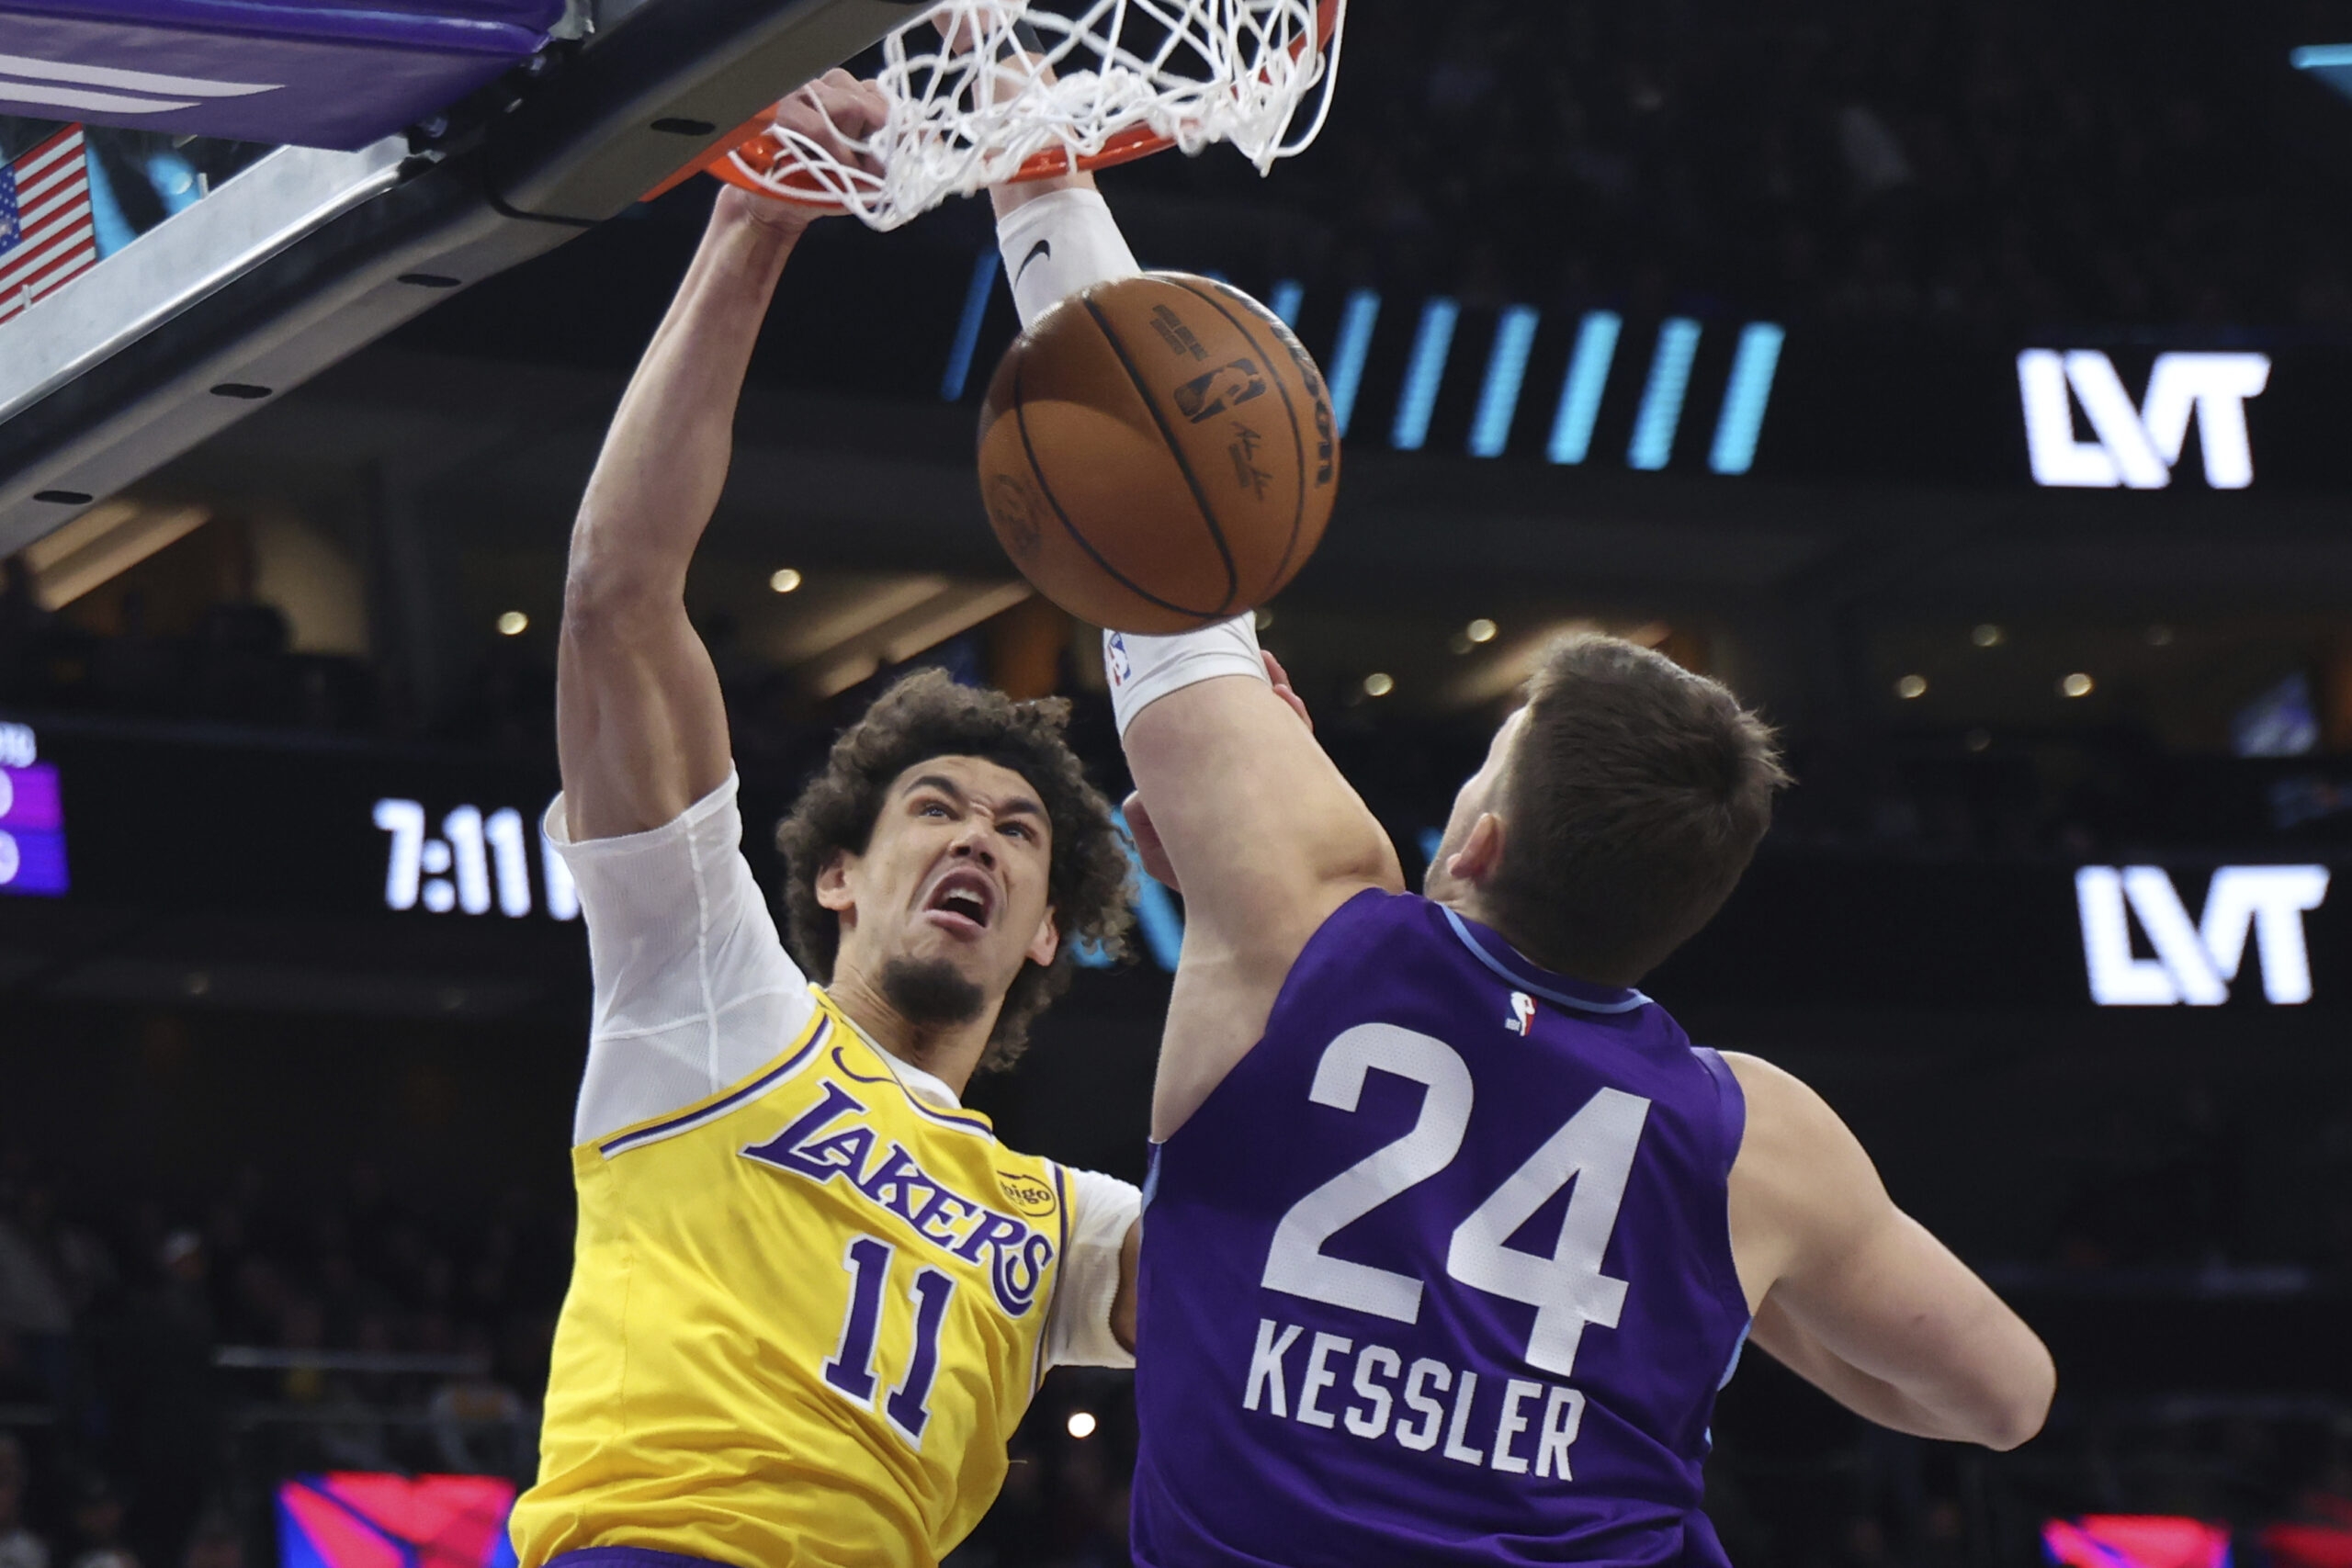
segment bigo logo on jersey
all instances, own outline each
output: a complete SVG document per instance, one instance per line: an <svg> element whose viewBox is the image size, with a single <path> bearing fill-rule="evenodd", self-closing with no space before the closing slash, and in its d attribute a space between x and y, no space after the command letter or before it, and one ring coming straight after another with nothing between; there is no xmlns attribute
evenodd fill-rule
<svg viewBox="0 0 2352 1568"><path fill-rule="evenodd" d="M2250 934L2258 951L2265 998L2273 1004L2294 1005L2311 1000L2312 987L2303 916L2323 904L2329 880L2329 868L2318 865L2224 866L2214 873L2200 919L2193 924L2168 874L2156 866L2085 866L2075 873L2078 908L2092 997L2100 1006L2220 1005L2239 974ZM2140 958L2132 952L2131 923L2134 915L2155 956Z"/></svg>

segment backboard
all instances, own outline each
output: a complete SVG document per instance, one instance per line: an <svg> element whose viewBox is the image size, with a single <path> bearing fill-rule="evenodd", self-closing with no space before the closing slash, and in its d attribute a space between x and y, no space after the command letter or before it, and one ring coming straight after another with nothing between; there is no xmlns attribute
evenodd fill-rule
<svg viewBox="0 0 2352 1568"><path fill-rule="evenodd" d="M121 175L121 138L146 137L191 173L187 187L151 190L166 210L142 233L122 220L100 258L0 322L0 557L22 548L257 407L463 288L550 249L620 211L782 94L864 49L921 7L905 0L610 0L574 7L573 26L447 113L353 150L189 141L137 130L89 130L100 186ZM63 125L2 119L13 158L48 141ZM0 51L0 77L65 69ZM93 190L93 226L105 224Z"/></svg>

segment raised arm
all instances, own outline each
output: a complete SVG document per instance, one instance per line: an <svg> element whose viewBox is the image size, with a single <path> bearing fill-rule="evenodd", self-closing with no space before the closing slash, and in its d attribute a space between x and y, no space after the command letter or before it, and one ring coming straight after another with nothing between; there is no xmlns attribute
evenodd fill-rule
<svg viewBox="0 0 2352 1568"><path fill-rule="evenodd" d="M1249 615L1197 632L1170 637L1120 637L1106 643L1106 660L1130 768L1138 790L1129 812L1157 872L1171 870L1186 896L1186 936L1157 1079L1153 1136L1169 1137L1259 1036L1285 976L1306 941L1338 905L1365 887L1402 888L1401 870L1385 832L1267 676ZM994 193L1001 250L1024 325L1078 289L1138 270L1090 175L1001 188Z"/></svg>
<svg viewBox="0 0 2352 1568"><path fill-rule="evenodd" d="M1747 1133L1731 1178L1730 1207L1736 1259L1755 1312L1754 1342L1838 1401L1873 1422L1916 1435L2010 1450L2040 1430L2054 1389L2054 1367L2041 1340L1991 1289L1918 1223L1895 1207L1859 1140L1816 1093L1793 1077L1754 1057L1725 1053L1747 1101Z"/></svg>
<svg viewBox="0 0 2352 1568"><path fill-rule="evenodd" d="M687 619L683 592L689 560L718 502L729 464L733 419L750 356L783 268L811 213L729 187L719 196L694 264L625 393L582 500L571 540L558 665L558 742L571 837L577 841L628 834L668 823L726 780L730 765L724 707L714 667ZM829 133L822 114L842 131L864 135L886 110L877 91L836 70L795 98L786 112L813 134Z"/></svg>
<svg viewBox="0 0 2352 1568"><path fill-rule="evenodd" d="M1385 831L1261 669L1247 616L1225 626L1175 638L1126 638L1112 652L1114 672L1123 660L1142 702L1123 707L1125 750L1139 799L1129 810L1143 820L1185 896L1186 932L1155 1092L1154 1136L1172 1134L1258 1039L1286 976L1306 942L1340 904L1364 889L1402 890L1402 871ZM1225 659L1230 671L1154 693L1148 682L1179 674L1188 660Z"/></svg>

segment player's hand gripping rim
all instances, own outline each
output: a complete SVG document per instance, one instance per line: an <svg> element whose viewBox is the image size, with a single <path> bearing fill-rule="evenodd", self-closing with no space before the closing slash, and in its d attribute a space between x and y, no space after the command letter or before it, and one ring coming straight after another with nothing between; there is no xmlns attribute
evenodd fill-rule
<svg viewBox="0 0 2352 1568"><path fill-rule="evenodd" d="M872 149L874 139L890 118L890 99L879 85L836 66L780 102L774 121L778 130L805 140L850 167L878 178L883 170ZM766 196L729 183L719 198L743 219L795 238L818 218L833 215L835 209Z"/></svg>

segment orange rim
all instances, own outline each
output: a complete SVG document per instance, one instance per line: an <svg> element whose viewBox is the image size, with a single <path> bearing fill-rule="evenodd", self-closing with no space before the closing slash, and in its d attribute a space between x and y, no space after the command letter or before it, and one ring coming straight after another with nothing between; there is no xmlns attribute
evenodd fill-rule
<svg viewBox="0 0 2352 1568"><path fill-rule="evenodd" d="M779 162L780 145L766 133L777 118L777 109L771 106L716 144L715 149L674 173L640 199L650 202L704 171L726 182L771 198L793 201L836 212L847 210L836 197L812 185L800 185L786 176L782 192L737 164L736 157L763 175ZM1071 157L1066 150L1049 149L1029 156L1005 183L1020 183L1111 167L1170 150L1176 142L1139 123L1114 133L1097 152ZM1329 45L1340 0L1318 0L1315 45L1319 50ZM1308 40L1302 38L1291 46L1294 60L1303 51Z"/></svg>

